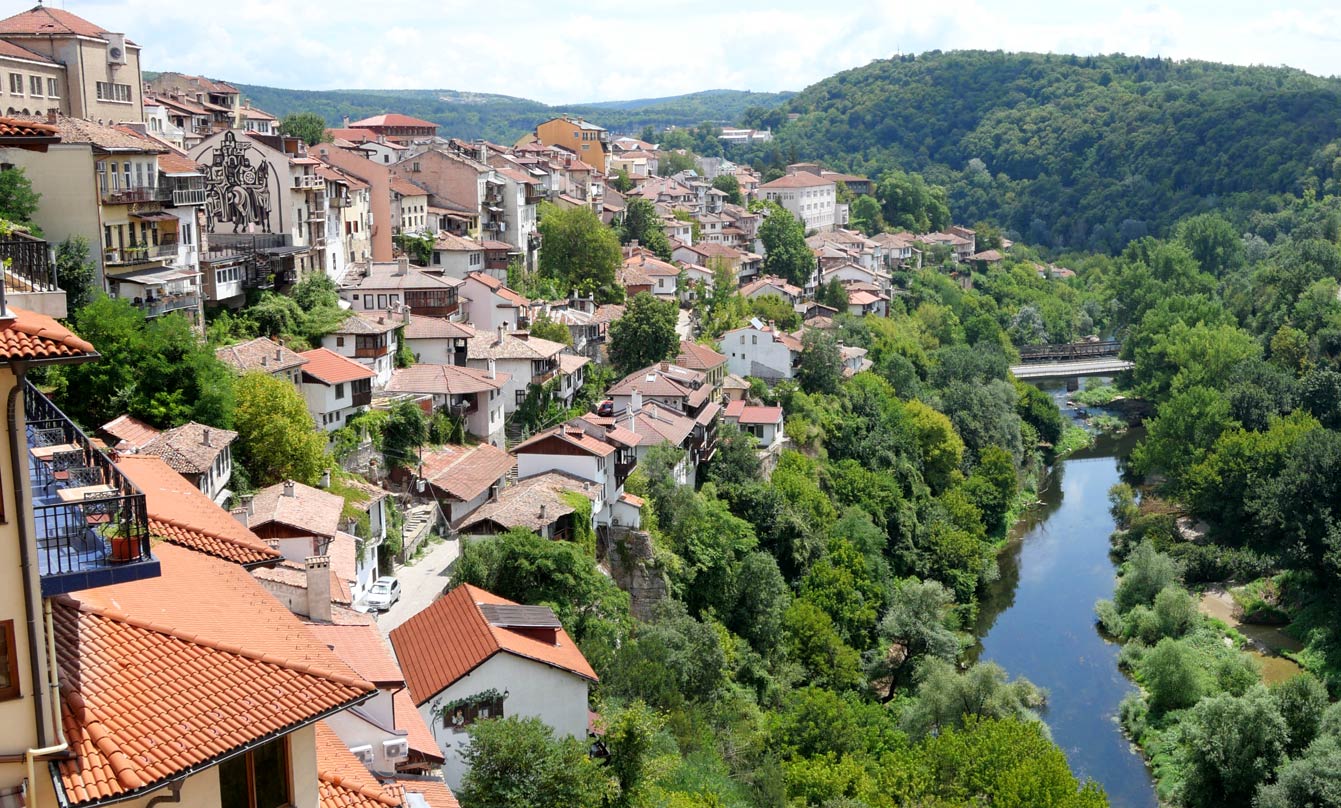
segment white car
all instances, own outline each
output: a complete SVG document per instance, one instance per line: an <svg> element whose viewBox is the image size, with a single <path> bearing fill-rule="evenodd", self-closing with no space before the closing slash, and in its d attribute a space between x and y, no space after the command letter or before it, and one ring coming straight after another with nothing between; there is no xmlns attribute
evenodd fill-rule
<svg viewBox="0 0 1341 808"><path fill-rule="evenodd" d="M377 579L370 588L365 600L366 605L370 611L386 611L399 600L401 593L401 588L398 580L392 577L385 576Z"/></svg>

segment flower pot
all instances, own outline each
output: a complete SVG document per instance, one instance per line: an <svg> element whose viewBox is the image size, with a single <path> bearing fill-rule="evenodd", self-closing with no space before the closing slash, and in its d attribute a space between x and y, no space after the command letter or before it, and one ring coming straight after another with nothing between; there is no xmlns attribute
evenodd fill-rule
<svg viewBox="0 0 1341 808"><path fill-rule="evenodd" d="M130 537L116 535L111 538L111 561L116 562L127 562L135 559L138 554L138 544L136 540Z"/></svg>

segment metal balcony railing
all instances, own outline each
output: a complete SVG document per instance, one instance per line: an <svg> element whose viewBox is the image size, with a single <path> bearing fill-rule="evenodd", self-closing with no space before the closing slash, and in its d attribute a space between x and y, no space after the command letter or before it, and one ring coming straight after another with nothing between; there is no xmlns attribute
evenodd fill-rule
<svg viewBox="0 0 1341 808"><path fill-rule="evenodd" d="M104 190L100 194L101 201L105 204L125 204L164 201L171 199L171 192L165 188L157 187L136 187L138 188L115 189Z"/></svg>
<svg viewBox="0 0 1341 808"><path fill-rule="evenodd" d="M56 273L47 242L15 231L8 237L0 241L0 263L3 267L4 290L11 293L48 292L58 289Z"/></svg>
<svg viewBox="0 0 1341 808"><path fill-rule="evenodd" d="M64 413L30 383L25 381L24 398L33 515L43 597L84 589L159 575L159 563L152 558L146 505L144 496Z"/></svg>

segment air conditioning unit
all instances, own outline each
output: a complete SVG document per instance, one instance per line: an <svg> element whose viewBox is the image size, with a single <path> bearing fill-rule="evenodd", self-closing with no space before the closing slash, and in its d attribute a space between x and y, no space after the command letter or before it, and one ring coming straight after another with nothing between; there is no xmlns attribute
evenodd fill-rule
<svg viewBox="0 0 1341 808"><path fill-rule="evenodd" d="M349 749L365 766L370 767L374 764L374 755L373 748L369 745L363 745Z"/></svg>
<svg viewBox="0 0 1341 808"><path fill-rule="evenodd" d="M396 739L383 741L383 751L386 758L393 761L406 759L408 756L408 742L404 739Z"/></svg>
<svg viewBox="0 0 1341 808"><path fill-rule="evenodd" d="M108 43L107 55L109 64L123 65L127 63L125 35L114 33L105 33L105 37Z"/></svg>

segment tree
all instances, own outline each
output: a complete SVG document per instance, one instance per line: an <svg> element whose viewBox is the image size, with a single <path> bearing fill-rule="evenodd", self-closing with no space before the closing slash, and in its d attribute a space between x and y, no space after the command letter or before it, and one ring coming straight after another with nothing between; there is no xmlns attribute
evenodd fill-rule
<svg viewBox="0 0 1341 808"><path fill-rule="evenodd" d="M950 213L945 188L928 185L921 175L894 170L886 173L877 184L875 194L881 205L885 222L891 227L900 230L909 230L919 233L942 230L950 225Z"/></svg>
<svg viewBox="0 0 1341 808"><path fill-rule="evenodd" d="M1233 225L1218 213L1205 213L1188 218L1179 223L1177 230L1177 238L1191 253L1196 260L1201 270L1218 278L1241 266L1244 261L1243 240Z"/></svg>
<svg viewBox="0 0 1341 808"><path fill-rule="evenodd" d="M1253 804L1257 808L1299 808L1304 805L1313 808L1341 808L1341 793L1336 786L1341 780L1341 741L1329 735L1318 740L1309 747L1303 755L1290 760L1276 771L1276 782L1260 786Z"/></svg>
<svg viewBox="0 0 1341 808"><path fill-rule="evenodd" d="M1207 691L1207 673L1197 655L1184 643L1167 637L1162 639L1144 655L1140 663L1142 679L1149 693L1150 709L1156 714L1189 707L1196 703Z"/></svg>
<svg viewBox="0 0 1341 808"><path fill-rule="evenodd" d="M1174 757L1185 775L1179 793L1181 803L1189 808L1249 804L1259 785L1268 781L1284 758L1289 730L1265 687L1258 685L1241 696L1222 694L1201 701L1181 719Z"/></svg>
<svg viewBox="0 0 1341 808"><path fill-rule="evenodd" d="M721 425L718 430L716 450L708 465L708 479L720 486L735 486L746 485L758 480L760 476L760 462L757 449L758 441L752 434L741 431L736 424L728 422Z"/></svg>
<svg viewBox="0 0 1341 808"><path fill-rule="evenodd" d="M819 606L799 598L786 611L784 621L784 644L788 657L800 665L810 683L832 690L846 690L857 687L862 679L859 654L844 642L835 629L832 619Z"/></svg>
<svg viewBox="0 0 1341 808"><path fill-rule="evenodd" d="M837 277L831 279L821 287L816 297L816 302L835 309L840 313L846 313L849 305L849 298L846 288Z"/></svg>
<svg viewBox="0 0 1341 808"><path fill-rule="evenodd" d="M1286 751L1291 757L1296 757L1313 742L1318 733L1323 713L1330 703L1326 687L1313 674L1301 673L1288 680L1270 687L1270 694L1288 729L1288 739Z"/></svg>
<svg viewBox="0 0 1341 808"><path fill-rule="evenodd" d="M939 493L950 486L962 462L965 447L949 418L921 401L911 400L904 404L904 409L915 435L921 458L923 477L934 493Z"/></svg>
<svg viewBox="0 0 1341 808"><path fill-rule="evenodd" d="M459 793L463 804L477 808L547 808L560 805L576 808L602 808L617 792L617 786L590 756L583 740L567 737L556 739L551 729L538 718L509 717L475 722L469 729L470 741L461 752L468 770Z"/></svg>
<svg viewBox="0 0 1341 808"><path fill-rule="evenodd" d="M554 320L547 314L543 314L532 322L529 328L530 336L555 342L572 347L572 334L567 326Z"/></svg>
<svg viewBox="0 0 1341 808"><path fill-rule="evenodd" d="M799 596L825 610L833 620L835 628L846 643L856 648L868 648L874 636L877 621L884 604L883 584L876 577L865 556L849 542L840 538L831 538L824 556L813 563L800 583Z"/></svg>
<svg viewBox="0 0 1341 808"><path fill-rule="evenodd" d="M331 463L326 448L325 433L318 429L307 409L305 402L292 384L259 371L243 374L236 384L236 408L233 425L238 433L239 460L256 486L264 486L290 479L313 486Z"/></svg>
<svg viewBox="0 0 1341 808"><path fill-rule="evenodd" d="M869 236L884 232L885 225L879 201L868 195L862 195L854 199L850 206L850 225Z"/></svg>
<svg viewBox="0 0 1341 808"><path fill-rule="evenodd" d="M732 174L722 174L713 179L712 187L725 193L727 197L726 202L730 204L739 205L744 205L744 200L742 195L738 178Z"/></svg>
<svg viewBox="0 0 1341 808"><path fill-rule="evenodd" d="M642 700L655 708L666 709L708 700L726 681L726 657L718 634L712 627L693 618L679 601L667 600L657 604L651 621L640 625L633 637L619 648L602 680L603 687L609 694Z"/></svg>
<svg viewBox="0 0 1341 808"><path fill-rule="evenodd" d="M810 329L805 332L802 338L802 348L798 365L795 372L797 380L807 393L836 393L842 378L843 362L840 350L834 337L826 331L818 329Z"/></svg>
<svg viewBox="0 0 1341 808"><path fill-rule="evenodd" d="M303 140L309 147L329 140L326 131L326 122L321 116L311 112L298 112L285 115L280 122L279 129L281 134Z"/></svg>
<svg viewBox="0 0 1341 808"><path fill-rule="evenodd" d="M539 227L544 245L540 255L539 273L542 277L551 278L563 284L568 291L594 295L599 303L615 303L623 301L623 289L616 283L616 274L623 262L618 237L586 206L566 208L542 202L539 217Z"/></svg>
<svg viewBox="0 0 1341 808"><path fill-rule="evenodd" d="M1228 400L1216 390L1204 387L1193 387L1176 394L1158 407L1157 416L1150 424L1146 439L1132 453L1133 466L1148 473L1161 472L1167 475L1169 488L1176 492L1181 491L1190 470L1203 459L1222 433L1235 425L1230 417Z"/></svg>
<svg viewBox="0 0 1341 808"><path fill-rule="evenodd" d="M806 285L816 266L815 258L805 240L806 236L803 223L786 210L773 203L766 203L764 221L759 225L758 235L765 252L763 267L765 273L781 277L798 286Z"/></svg>
<svg viewBox="0 0 1341 808"><path fill-rule="evenodd" d="M609 769L618 787L618 794L606 804L612 808L637 808L644 805L645 791L654 772L652 756L654 751L653 744L665 721L664 717L639 700L615 710L603 710L604 734L603 739L609 754Z"/></svg>
<svg viewBox="0 0 1341 808"><path fill-rule="evenodd" d="M17 224L25 225L31 223L33 214L38 210L40 195L32 190L32 186L23 169L18 166L0 170L0 218Z"/></svg>
<svg viewBox="0 0 1341 808"><path fill-rule="evenodd" d="M888 688L882 700L888 702L894 697L897 686L908 683L907 673L925 658L953 659L959 651L959 640L949 625L949 614L954 605L954 595L938 582L908 578L895 583L889 606L879 624L878 633L880 640L870 671L876 679L888 678Z"/></svg>
<svg viewBox="0 0 1341 808"><path fill-rule="evenodd" d="M654 203L650 200L639 197L628 200L618 231L620 242L624 244L635 242L651 251L664 261L671 260L671 248Z"/></svg>
<svg viewBox="0 0 1341 808"><path fill-rule="evenodd" d="M1126 612L1140 605L1151 605L1162 590L1180 583L1182 572L1177 562L1171 557L1158 551L1152 541L1139 544L1127 559L1115 590L1114 601L1119 611Z"/></svg>
<svg viewBox="0 0 1341 808"><path fill-rule="evenodd" d="M634 188L634 183L627 171L623 168L619 168L610 184L615 190L622 194L626 194Z"/></svg>
<svg viewBox="0 0 1341 808"><path fill-rule="evenodd" d="M911 736L919 738L968 725L977 720L1010 718L1027 719L1032 717L1032 711L1042 706L1045 700L1045 693L1023 677L1010 682L1004 669L994 663L979 663L962 672L949 660L928 657L918 666L916 700L904 713L901 720L902 726Z"/></svg>
<svg viewBox="0 0 1341 808"><path fill-rule="evenodd" d="M678 311L674 302L659 300L649 293L641 292L630 301L623 315L609 326L609 359L620 373L626 374L676 356L679 348L679 337L677 331Z"/></svg>
<svg viewBox="0 0 1341 808"><path fill-rule="evenodd" d="M59 286L65 291L68 311L73 315L93 300L100 291L97 281L97 265L90 257L90 250L88 240L83 235L74 235L63 240L56 246L56 269Z"/></svg>
<svg viewBox="0 0 1341 808"><path fill-rule="evenodd" d="M422 409L414 401L404 400L392 405L382 433L382 451L388 469L402 469L412 467L418 460L418 449L429 440L429 422Z"/></svg>

